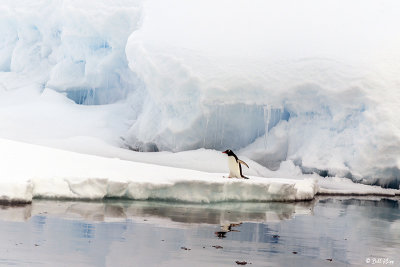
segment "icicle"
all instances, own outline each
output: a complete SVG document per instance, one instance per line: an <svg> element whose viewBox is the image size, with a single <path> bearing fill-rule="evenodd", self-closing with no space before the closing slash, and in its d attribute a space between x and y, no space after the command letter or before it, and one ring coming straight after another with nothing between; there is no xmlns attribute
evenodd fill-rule
<svg viewBox="0 0 400 267"><path fill-rule="evenodd" d="M92 103L93 105L96 104L95 100L96 92L96 88L93 88L92 91Z"/></svg>
<svg viewBox="0 0 400 267"><path fill-rule="evenodd" d="M206 145L206 139L208 128L209 120L209 116L207 113L206 118L206 125L204 135L203 144L203 148L206 148L205 143Z"/></svg>
<svg viewBox="0 0 400 267"><path fill-rule="evenodd" d="M276 110L275 110L271 108L271 111L270 118L271 116L270 120L271 128L273 128L276 124Z"/></svg>
<svg viewBox="0 0 400 267"><path fill-rule="evenodd" d="M265 149L267 149L267 141L269 129L270 115L271 110L271 106L267 104L268 105L264 105L263 109L264 113L264 128L265 128L264 143Z"/></svg>

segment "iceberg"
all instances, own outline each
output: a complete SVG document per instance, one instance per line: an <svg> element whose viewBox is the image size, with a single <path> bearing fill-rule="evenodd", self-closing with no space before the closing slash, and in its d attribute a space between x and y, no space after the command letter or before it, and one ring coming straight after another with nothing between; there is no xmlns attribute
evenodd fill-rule
<svg viewBox="0 0 400 267"><path fill-rule="evenodd" d="M256 176L279 177L317 174L322 177L348 178L355 182L399 189L400 182L400 126L399 111L400 58L398 32L398 1L390 0L382 4L372 0L364 1L362 13L358 4L342 0L331 3L309 0L300 5L294 0L285 0L275 4L259 0L251 2L240 0L230 3L223 0L194 2L179 0L109 1L39 0L32 3L26 0L4 0L0 5L0 137L109 157L142 158L117 149L121 147L139 151L164 151L159 155L144 155L142 161L156 164L166 151L182 153L203 148L212 151L230 148L259 164ZM104 176L93 177L93 187L106 188ZM65 184L65 197L73 196L74 183ZM181 163L164 158L164 165L177 168ZM99 191L88 198L102 196L104 188ZM18 198L24 199L24 188Z"/></svg>

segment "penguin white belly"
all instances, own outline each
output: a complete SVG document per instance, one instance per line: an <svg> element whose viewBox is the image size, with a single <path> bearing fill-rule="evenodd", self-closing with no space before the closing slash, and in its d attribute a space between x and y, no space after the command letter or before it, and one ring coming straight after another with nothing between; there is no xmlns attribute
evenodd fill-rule
<svg viewBox="0 0 400 267"><path fill-rule="evenodd" d="M230 177L237 178L241 178L240 170L239 165L239 164L233 156L229 156L228 158L229 176Z"/></svg>

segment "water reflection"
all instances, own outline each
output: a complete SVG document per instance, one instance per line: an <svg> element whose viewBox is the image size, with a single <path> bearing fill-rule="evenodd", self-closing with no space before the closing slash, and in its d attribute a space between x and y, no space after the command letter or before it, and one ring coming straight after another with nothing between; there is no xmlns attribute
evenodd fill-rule
<svg viewBox="0 0 400 267"><path fill-rule="evenodd" d="M398 252L400 248L400 216L399 199L372 198L320 197L311 202L285 203L238 203L196 204L132 201L80 202L36 200L30 205L12 207L0 206L0 250L3 256L0 263L30 266L47 264L52 267L68 259L69 266L231 266L237 261L251 262L253 266L323 266L328 263L337 266L365 266L366 258L387 257L396 264L400 263Z"/></svg>
<svg viewBox="0 0 400 267"><path fill-rule="evenodd" d="M12 205L14 206L6 205L0 205L0 220L15 221L24 221L28 220L31 216L32 212L32 205L30 204L22 204L20 205Z"/></svg>
<svg viewBox="0 0 400 267"><path fill-rule="evenodd" d="M331 198L323 197L325 198L320 197L318 201L322 204L329 205L341 206L347 209L355 206L362 207L365 211L364 216L365 216L371 219L377 218L390 222L396 221L400 219L400 209L399 200L396 198L378 198L374 197L358 198L354 198L350 199L342 197Z"/></svg>
<svg viewBox="0 0 400 267"><path fill-rule="evenodd" d="M36 200L32 203L24 206L12 207L3 206L0 210L0 220L13 221L25 221L36 216L59 216L65 218L80 219L97 222L104 221L123 221L129 219L135 220L139 219L154 218L168 220L172 222L188 224L214 224L229 225L230 223L253 222L276 222L293 218L296 215L312 215L315 201L284 203L275 202L269 203L239 203L191 204L158 202L154 201L115 201L93 202L58 201L42 200Z"/></svg>

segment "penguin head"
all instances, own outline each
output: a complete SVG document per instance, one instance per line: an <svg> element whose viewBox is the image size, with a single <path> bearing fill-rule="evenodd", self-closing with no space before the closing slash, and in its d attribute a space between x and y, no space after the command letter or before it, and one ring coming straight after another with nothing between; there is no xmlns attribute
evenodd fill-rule
<svg viewBox="0 0 400 267"><path fill-rule="evenodd" d="M224 153L228 155L229 156L234 156L235 155L232 150L229 149L221 153Z"/></svg>

